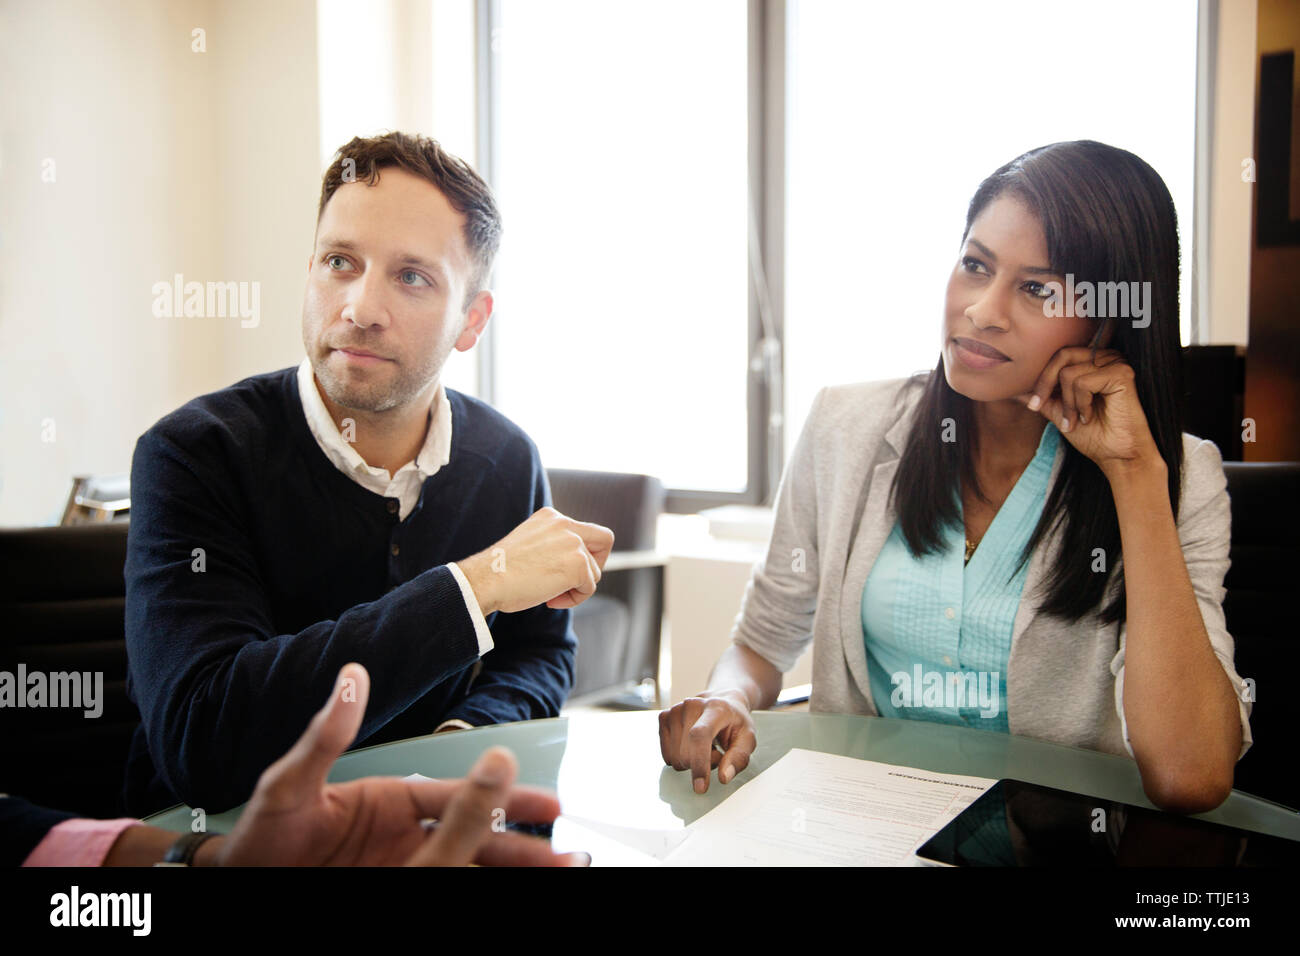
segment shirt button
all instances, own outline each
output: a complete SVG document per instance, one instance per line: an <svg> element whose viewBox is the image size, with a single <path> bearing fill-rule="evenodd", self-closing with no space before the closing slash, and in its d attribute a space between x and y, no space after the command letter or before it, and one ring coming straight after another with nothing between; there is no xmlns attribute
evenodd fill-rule
<svg viewBox="0 0 1300 956"><path fill-rule="evenodd" d="M393 514L399 510L399 503L397 499L387 499L386 505L388 513Z"/></svg>
<svg viewBox="0 0 1300 956"><path fill-rule="evenodd" d="M390 552L392 556L398 556L400 553L400 546L394 543L391 547Z"/></svg>
<svg viewBox="0 0 1300 956"><path fill-rule="evenodd" d="M951 666L953 662L951 657L945 654L943 661L947 666Z"/></svg>
<svg viewBox="0 0 1300 956"><path fill-rule="evenodd" d="M955 618L955 610L951 607L949 607L944 610L945 617L951 620Z"/></svg>

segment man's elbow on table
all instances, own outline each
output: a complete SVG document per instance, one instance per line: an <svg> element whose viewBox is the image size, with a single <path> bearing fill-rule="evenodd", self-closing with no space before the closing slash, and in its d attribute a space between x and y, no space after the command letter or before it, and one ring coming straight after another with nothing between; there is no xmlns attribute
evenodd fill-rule
<svg viewBox="0 0 1300 956"><path fill-rule="evenodd" d="M178 737L173 735L164 743L165 753L153 752L152 757L164 781L179 802L190 807L202 808L209 813L225 812L246 802L251 795L261 770L241 758L238 748L218 740L199 740L188 732Z"/></svg>
<svg viewBox="0 0 1300 956"><path fill-rule="evenodd" d="M235 808L246 802L251 796L255 783L246 786L236 785L235 781L218 773L209 775L185 774L179 778L169 775L168 782L178 801L185 806L201 808L207 813L221 813Z"/></svg>

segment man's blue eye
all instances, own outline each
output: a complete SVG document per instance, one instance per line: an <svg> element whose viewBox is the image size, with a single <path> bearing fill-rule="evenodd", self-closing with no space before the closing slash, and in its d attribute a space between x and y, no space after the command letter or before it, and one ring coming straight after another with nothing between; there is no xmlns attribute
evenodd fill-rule
<svg viewBox="0 0 1300 956"><path fill-rule="evenodd" d="M411 270L406 271L401 274L404 278L408 276L413 276L417 279L423 281L424 277L420 274Z"/></svg>
<svg viewBox="0 0 1300 956"><path fill-rule="evenodd" d="M343 257L336 255L332 255L327 257L327 263L332 269L334 268L333 264L335 260L343 261Z"/></svg>

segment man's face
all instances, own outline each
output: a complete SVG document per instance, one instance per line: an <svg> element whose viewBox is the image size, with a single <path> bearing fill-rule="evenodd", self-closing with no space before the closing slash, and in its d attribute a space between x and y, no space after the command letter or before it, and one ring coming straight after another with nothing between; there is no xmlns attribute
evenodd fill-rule
<svg viewBox="0 0 1300 956"><path fill-rule="evenodd" d="M990 202L973 222L947 289L943 349L945 374L951 388L974 401L999 401L1029 391L1054 355L1062 347L1088 345L1095 330L1094 322L1071 309L1064 315L1051 315L1045 306L1052 291L1045 286L1050 281L1064 283L1064 277L1050 270L1044 231L1035 213L1009 193Z"/></svg>
<svg viewBox="0 0 1300 956"><path fill-rule="evenodd" d="M303 309L303 341L316 377L329 399L341 407L376 413L431 400L441 369L452 348L472 348L491 308L491 296L482 292L467 311L462 309L472 266L463 235L464 218L432 183L398 168L384 168L373 187L362 181L342 184L330 198L318 225Z"/></svg>

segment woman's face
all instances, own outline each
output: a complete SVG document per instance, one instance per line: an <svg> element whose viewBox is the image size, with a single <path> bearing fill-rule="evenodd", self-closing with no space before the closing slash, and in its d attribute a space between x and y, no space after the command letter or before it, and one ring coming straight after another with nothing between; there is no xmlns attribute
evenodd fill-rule
<svg viewBox="0 0 1300 956"><path fill-rule="evenodd" d="M1038 218L1023 201L1009 193L988 203L971 226L947 288L943 342L944 369L948 384L958 393L976 401L1002 401L1030 390L1054 354L1063 347L1088 345L1095 329L1094 322L1059 303L1047 308L1052 291L1045 286L1051 280L1064 285L1065 277L1050 270L1045 237Z"/></svg>

